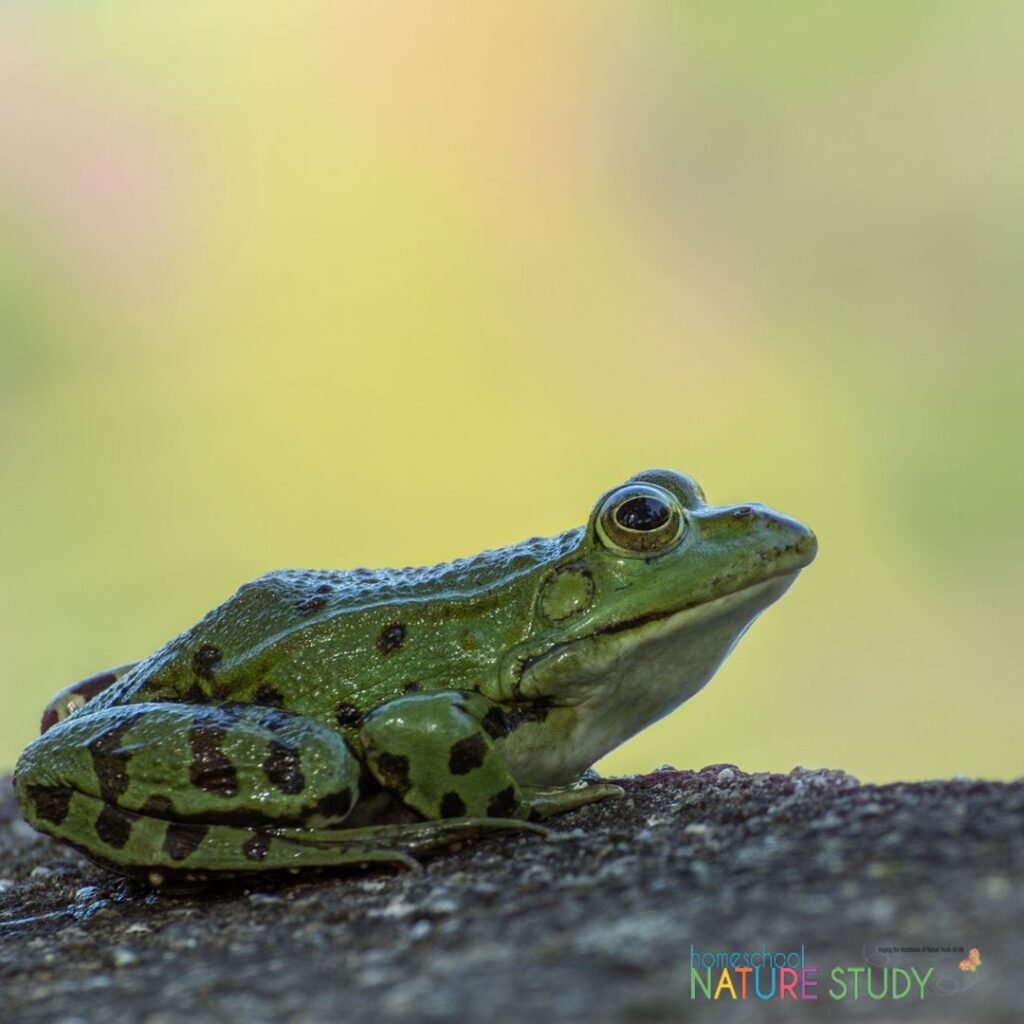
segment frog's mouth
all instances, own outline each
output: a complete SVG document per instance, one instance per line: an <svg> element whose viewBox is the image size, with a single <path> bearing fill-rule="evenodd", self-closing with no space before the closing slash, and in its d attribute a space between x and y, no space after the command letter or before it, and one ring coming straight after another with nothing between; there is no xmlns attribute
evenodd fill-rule
<svg viewBox="0 0 1024 1024"><path fill-rule="evenodd" d="M704 685L760 613L785 594L801 570L789 569L712 598L601 625L588 633L560 641L538 652L519 651L503 666L504 688L513 702L542 700L554 706L583 704L611 677L631 677L636 673L636 662L651 662L652 649L642 656L645 648L663 648L668 641L677 664L670 672L679 696L672 708L688 699Z"/></svg>

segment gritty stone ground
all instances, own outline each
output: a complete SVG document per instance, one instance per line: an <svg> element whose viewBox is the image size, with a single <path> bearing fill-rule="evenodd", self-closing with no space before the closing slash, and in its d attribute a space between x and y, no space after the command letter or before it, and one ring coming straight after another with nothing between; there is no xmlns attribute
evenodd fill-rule
<svg viewBox="0 0 1024 1024"><path fill-rule="evenodd" d="M108 1022L468 1022L901 1021L1018 1023L1024 1019L1024 780L1007 784L961 780L865 787L838 770L752 775L718 764L696 772L667 769L623 781L628 795L557 818L551 836L502 835L432 859L421 875L376 870L176 897L118 879L29 829L18 817L7 780L0 780L0 1020L5 1024ZM789 950L804 946L807 964L819 966L818 1002L691 997L690 944L701 950ZM832 966L933 966L941 989L921 999L827 998ZM979 947L983 962L974 974L958 970L958 954L920 951L920 947ZM893 946L918 948L919 952L880 953Z"/></svg>

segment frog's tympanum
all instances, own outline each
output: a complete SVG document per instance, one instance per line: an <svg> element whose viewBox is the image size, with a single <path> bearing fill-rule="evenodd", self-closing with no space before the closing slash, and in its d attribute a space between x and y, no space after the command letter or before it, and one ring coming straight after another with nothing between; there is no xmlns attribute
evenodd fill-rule
<svg viewBox="0 0 1024 1024"><path fill-rule="evenodd" d="M592 763L700 691L757 615L783 594L817 551L814 535L798 522L759 504L710 506L693 480L672 471L651 469L601 496L586 526L442 565L413 570L275 571L252 582L149 658L67 687L49 703L40 735L22 754L15 770L17 796L28 822L112 869L161 881L372 862L414 864L413 856L504 828L538 828L528 823L622 792L617 786L583 776Z"/></svg>

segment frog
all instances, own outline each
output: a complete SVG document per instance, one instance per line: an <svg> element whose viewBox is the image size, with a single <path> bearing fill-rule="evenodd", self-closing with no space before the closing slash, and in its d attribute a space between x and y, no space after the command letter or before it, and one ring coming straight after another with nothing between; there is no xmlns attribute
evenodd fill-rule
<svg viewBox="0 0 1024 1024"><path fill-rule="evenodd" d="M591 770L596 761L700 692L759 614L780 598L817 553L816 535L802 523L763 504L711 505L693 478L672 470L651 468L601 494L583 526L438 565L405 569L279 570L255 579L150 656L74 683L58 693L44 710L40 735L22 752L13 774L17 800L28 823L109 869L159 885L351 865L417 868L424 856L506 830L545 831L548 818L624 792Z"/></svg>

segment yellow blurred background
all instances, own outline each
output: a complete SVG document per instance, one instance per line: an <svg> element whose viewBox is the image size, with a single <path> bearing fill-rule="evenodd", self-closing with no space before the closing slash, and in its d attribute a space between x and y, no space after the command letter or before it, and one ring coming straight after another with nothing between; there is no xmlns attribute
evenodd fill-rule
<svg viewBox="0 0 1024 1024"><path fill-rule="evenodd" d="M685 3L244 3L5 5L0 9L0 622L3 665L0 766L11 766L53 690L84 675L149 653L250 579L270 568L402 565L436 562L581 524L599 492L645 466L666 465L693 473L715 502L764 501L811 524L821 540L819 560L757 625L701 696L603 761L607 773L731 761L750 771L836 765L872 782L958 773L1006 778L1021 774L1021 581L1024 151L1020 127L1022 5L1011 2Z"/></svg>

